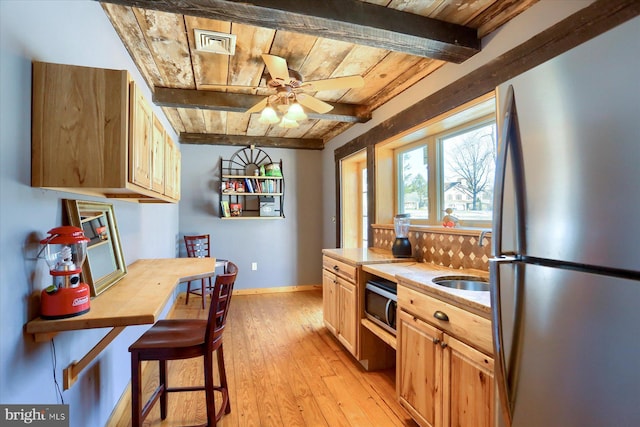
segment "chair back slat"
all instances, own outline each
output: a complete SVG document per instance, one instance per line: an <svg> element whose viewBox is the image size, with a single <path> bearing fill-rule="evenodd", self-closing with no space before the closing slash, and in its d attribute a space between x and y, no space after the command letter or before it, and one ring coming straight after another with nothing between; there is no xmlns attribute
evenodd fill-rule
<svg viewBox="0 0 640 427"><path fill-rule="evenodd" d="M207 346L213 347L217 346L222 338L222 335L225 328L228 311L230 304L233 289L238 271L237 266L231 262L227 262L226 273L216 275L210 308L209 309L207 329L205 339Z"/></svg>
<svg viewBox="0 0 640 427"><path fill-rule="evenodd" d="M188 257L201 258L210 257L210 237L207 233L206 235L200 235L184 236L184 239Z"/></svg>

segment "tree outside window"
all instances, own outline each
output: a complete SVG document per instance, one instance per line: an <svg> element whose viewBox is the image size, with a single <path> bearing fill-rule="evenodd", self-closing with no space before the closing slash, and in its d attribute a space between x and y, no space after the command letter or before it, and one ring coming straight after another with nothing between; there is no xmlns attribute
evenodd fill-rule
<svg viewBox="0 0 640 427"><path fill-rule="evenodd" d="M494 122L474 129L465 131L442 139L443 157L443 170L445 195L444 199L450 201L449 194L454 195L455 203L448 203L444 208L453 208L453 215L462 220L490 221L492 214L493 186L495 166L496 148L496 130Z"/></svg>
<svg viewBox="0 0 640 427"><path fill-rule="evenodd" d="M412 218L421 218L425 219L429 217L428 178L427 146L419 146L419 147L403 152L400 159L403 180L401 186L402 212L410 214Z"/></svg>

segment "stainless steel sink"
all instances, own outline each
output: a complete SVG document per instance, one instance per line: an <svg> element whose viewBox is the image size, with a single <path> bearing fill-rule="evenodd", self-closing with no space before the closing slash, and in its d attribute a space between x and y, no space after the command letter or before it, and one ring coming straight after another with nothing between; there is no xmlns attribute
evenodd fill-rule
<svg viewBox="0 0 640 427"><path fill-rule="evenodd" d="M455 289L471 291L489 291L490 287L488 279L478 276L449 275L447 276L442 276L432 279L433 283L438 285Z"/></svg>

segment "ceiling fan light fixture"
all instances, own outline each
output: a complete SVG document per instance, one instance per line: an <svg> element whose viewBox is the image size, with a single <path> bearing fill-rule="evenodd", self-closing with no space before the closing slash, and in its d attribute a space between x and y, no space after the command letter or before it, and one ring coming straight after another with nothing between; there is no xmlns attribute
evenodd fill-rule
<svg viewBox="0 0 640 427"><path fill-rule="evenodd" d="M278 122L280 120L276 112L271 106L267 106L261 113L259 120L260 123L267 124L274 124Z"/></svg>
<svg viewBox="0 0 640 427"><path fill-rule="evenodd" d="M286 118L297 121L301 120L305 120L308 118L303 109L301 105L300 105L297 101L290 105L287 113L285 116Z"/></svg>
<svg viewBox="0 0 640 427"><path fill-rule="evenodd" d="M279 125L281 127L289 129L290 128L295 128L299 126L299 125L296 120L289 119L285 116L284 116L281 121Z"/></svg>

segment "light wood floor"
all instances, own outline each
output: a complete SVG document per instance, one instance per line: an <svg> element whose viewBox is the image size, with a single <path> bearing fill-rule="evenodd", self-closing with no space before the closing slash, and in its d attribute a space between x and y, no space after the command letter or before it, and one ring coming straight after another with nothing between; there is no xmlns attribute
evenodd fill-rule
<svg viewBox="0 0 640 427"><path fill-rule="evenodd" d="M329 333L322 323L322 295L320 290L299 292L233 296L224 338L225 359L230 391L231 412L217 424L224 427L237 426L267 426L282 427L305 426L356 426L360 427L399 426L417 426L395 400L394 371L366 372ZM158 403L145 421L145 426L171 427L207 423L203 392L169 394L168 418L161 423ZM201 383L203 374L202 358L168 363L171 385ZM178 300L172 317L205 317L198 298L191 297L187 307L182 299ZM145 400L157 382L157 364L152 364L144 371ZM121 427L130 426L130 402L123 415L113 426Z"/></svg>

